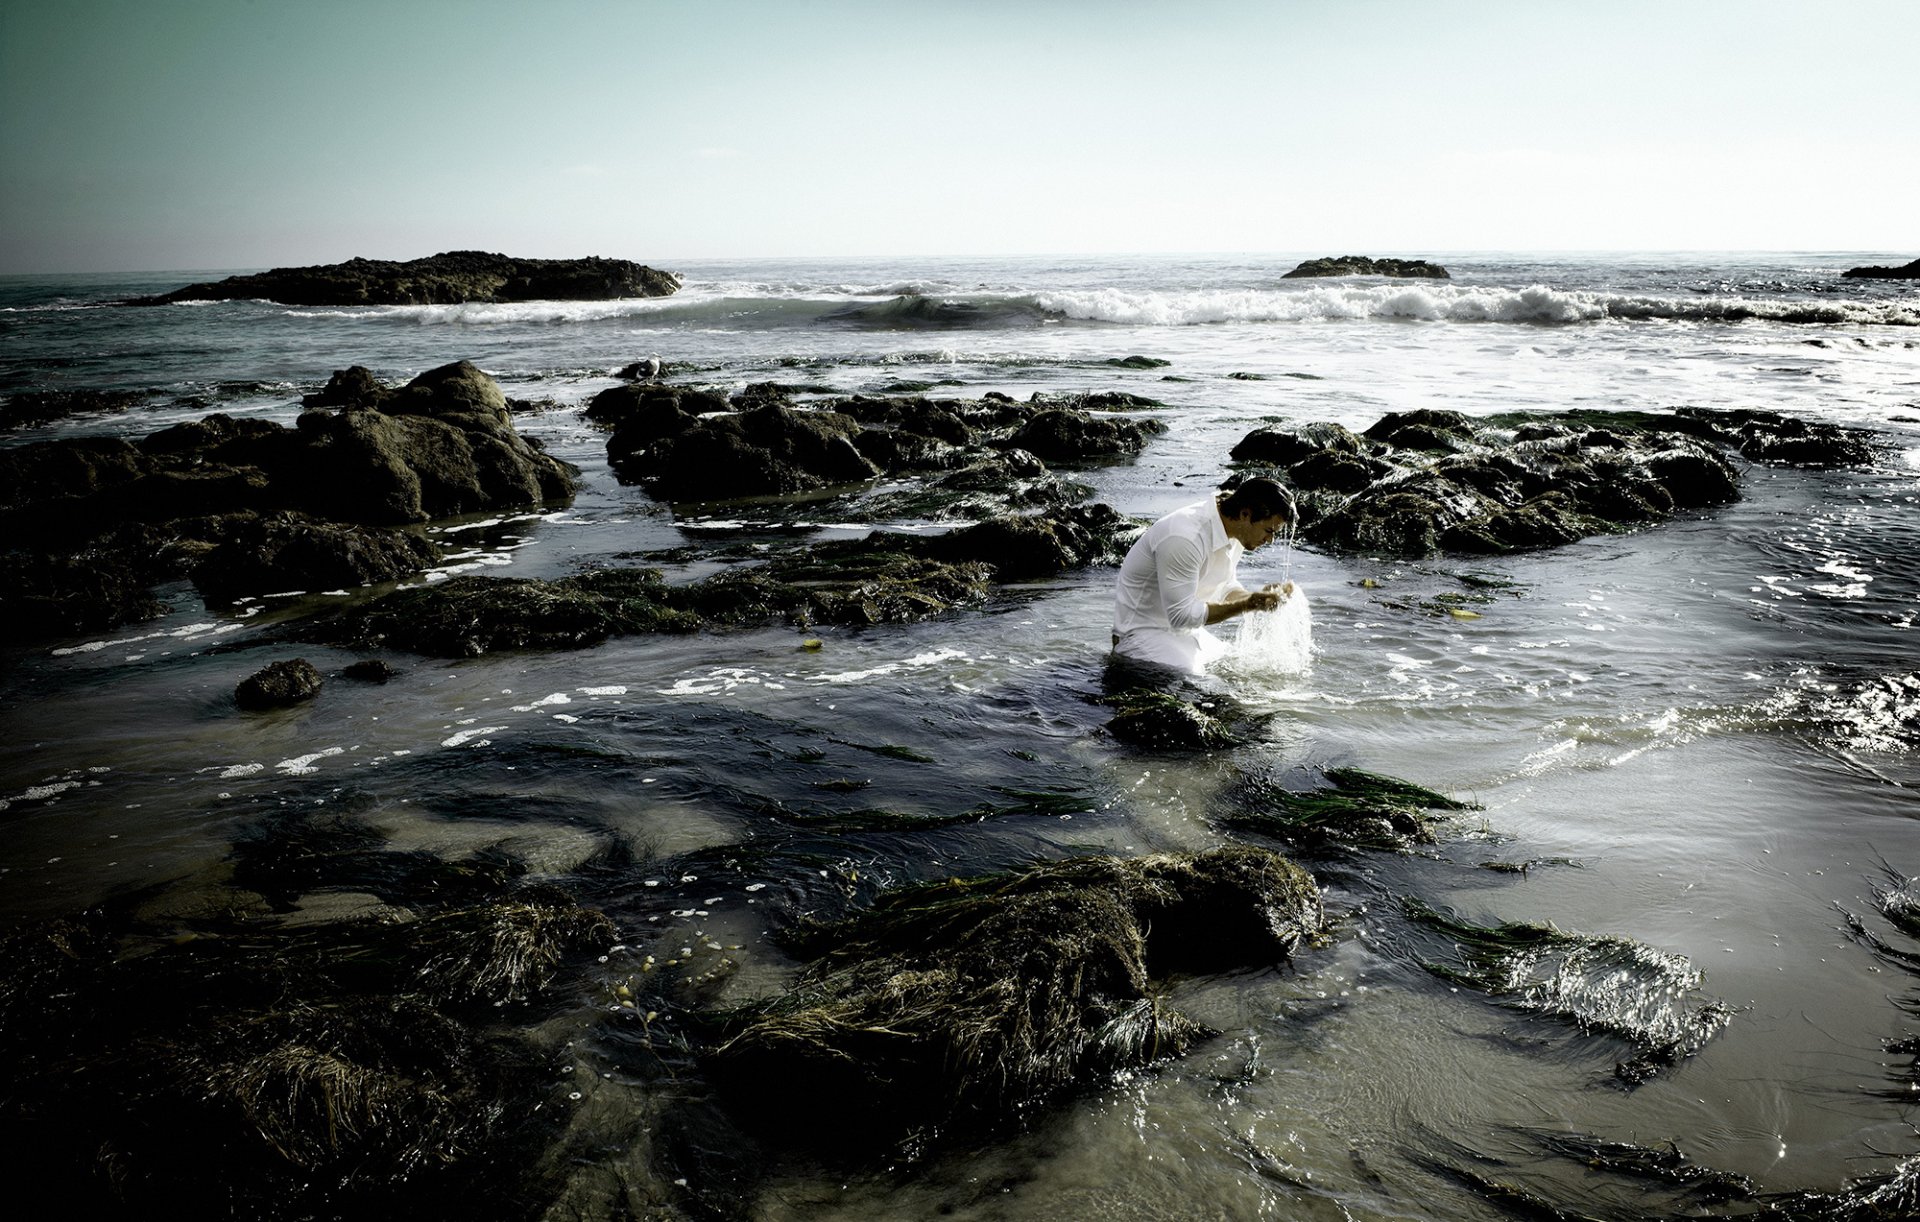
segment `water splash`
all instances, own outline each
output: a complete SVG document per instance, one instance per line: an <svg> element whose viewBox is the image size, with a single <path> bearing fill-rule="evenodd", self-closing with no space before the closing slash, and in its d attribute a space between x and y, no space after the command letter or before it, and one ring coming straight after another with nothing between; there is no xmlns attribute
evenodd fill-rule
<svg viewBox="0 0 1920 1222"><path fill-rule="evenodd" d="M1238 631L1232 650L1224 659L1225 664L1239 674L1249 676L1278 675L1297 676L1309 672L1312 652L1312 617L1310 603L1304 591L1297 590L1272 613L1253 613L1237 617Z"/></svg>

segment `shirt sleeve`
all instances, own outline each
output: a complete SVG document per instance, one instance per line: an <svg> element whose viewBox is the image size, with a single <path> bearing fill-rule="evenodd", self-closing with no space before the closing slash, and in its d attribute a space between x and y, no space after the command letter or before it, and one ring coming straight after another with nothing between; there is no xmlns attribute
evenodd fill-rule
<svg viewBox="0 0 1920 1222"><path fill-rule="evenodd" d="M1207 556L1196 540L1171 535L1161 545L1155 557L1160 596L1170 627L1181 632L1205 627L1207 618L1207 605L1199 590L1199 581Z"/></svg>

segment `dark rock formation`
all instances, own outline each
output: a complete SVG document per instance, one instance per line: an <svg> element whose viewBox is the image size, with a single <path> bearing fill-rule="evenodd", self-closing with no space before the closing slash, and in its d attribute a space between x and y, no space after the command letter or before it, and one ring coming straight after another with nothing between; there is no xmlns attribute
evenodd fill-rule
<svg viewBox="0 0 1920 1222"><path fill-rule="evenodd" d="M1842 274L1844 278L1891 279L1920 279L1920 258L1900 267L1870 266L1852 268Z"/></svg>
<svg viewBox="0 0 1920 1222"><path fill-rule="evenodd" d="M991 520L937 537L878 532L863 539L826 543L680 586L669 585L657 569L603 569L558 581L471 576L402 589L310 627L312 639L355 648L392 648L445 657L476 656L496 649L566 649L591 647L613 636L762 624L783 619L796 624L859 626L922 620L987 600L991 582L1033 579L1092 564L1117 562L1137 527L1105 505L1054 509L1042 515Z"/></svg>
<svg viewBox="0 0 1920 1222"><path fill-rule="evenodd" d="M317 668L303 658L275 662L245 679L235 688L235 701L241 708L252 711L263 711L301 703L316 697L322 687L322 678Z"/></svg>
<svg viewBox="0 0 1920 1222"><path fill-rule="evenodd" d="M695 417L680 406L680 394L647 393L652 387L623 387L604 392L589 406L592 411L621 420L608 451L624 477L644 482L656 498L679 501L710 501L746 496L782 495L869 480L880 473L851 440L860 432L857 422L833 412L797 409L775 395L748 396L746 409L715 417Z"/></svg>
<svg viewBox="0 0 1920 1222"><path fill-rule="evenodd" d="M625 260L592 257L577 259L521 259L486 252L456 251L403 262L356 258L337 264L287 268L192 285L161 295L134 299L126 305L155 305L186 301L261 299L303 306L414 305L545 300L589 300L666 296L678 290L678 276Z"/></svg>
<svg viewBox="0 0 1920 1222"><path fill-rule="evenodd" d="M1163 692L1138 690L1119 694L1110 701L1117 713L1106 725L1106 732L1118 740L1151 750L1210 751L1234 745L1239 740L1226 723L1191 702Z"/></svg>
<svg viewBox="0 0 1920 1222"><path fill-rule="evenodd" d="M1155 419L1132 420L1094 413L1153 405L1150 399L1119 393L1033 398L1022 404L996 392L971 401L857 395L796 406L787 387L769 383L750 386L728 399L709 391L656 385L620 386L597 394L585 411L588 418L614 428L607 446L610 460L622 478L645 484L654 497L682 502L783 495L866 483L882 476L951 473L957 482L935 481L949 493L986 492L997 477L1004 493L988 512L1068 500L1077 493L1051 480L1041 460L1085 465L1135 454L1165 426ZM931 495L928 488L911 511L904 503L889 508L932 515L966 497ZM1017 453L1012 481L983 473L1000 462L995 452Z"/></svg>
<svg viewBox="0 0 1920 1222"><path fill-rule="evenodd" d="M1281 278L1329 277L1353 275L1377 275L1396 278L1449 279L1450 275L1444 267L1423 260L1381 259L1352 255L1306 260Z"/></svg>
<svg viewBox="0 0 1920 1222"><path fill-rule="evenodd" d="M1872 441L1855 432L1760 412L1683 410L1677 413L1515 413L1475 420L1455 412L1422 410L1385 416L1360 436L1325 422L1296 429L1259 429L1232 450L1235 461L1277 470L1301 495L1303 538L1338 550L1411 557L1447 552L1485 554L1556 546L1592 535L1619 532L1666 520L1676 511L1727 503L1739 497L1739 473L1721 450L1723 445L1755 460L1818 465L1855 464L1873 457Z"/></svg>
<svg viewBox="0 0 1920 1222"><path fill-rule="evenodd" d="M150 398L142 391L82 390L29 391L12 394L0 407L0 431L32 426L83 414L119 414Z"/></svg>
<svg viewBox="0 0 1920 1222"><path fill-rule="evenodd" d="M343 676L357 681L384 684L391 680L398 672L390 663L380 659L365 659L348 665L342 672Z"/></svg>
<svg viewBox="0 0 1920 1222"><path fill-rule="evenodd" d="M409 532L322 521L293 514L244 521L195 566L190 577L210 601L229 601L246 594L358 587L411 575L438 563L444 554L434 542Z"/></svg>
<svg viewBox="0 0 1920 1222"><path fill-rule="evenodd" d="M782 1144L885 1147L916 1133L944 1133L994 1127L1090 1077L1176 1055L1212 1033L1165 1003L1154 983L1161 978L1277 964L1322 930L1324 919L1317 887L1306 873L1277 854L1245 846L1196 854L1074 859L1012 874L931 884L882 895L869 912L843 924L803 932L796 941L813 962L789 995L744 1014L732 1035L705 1058L709 1071L748 1122ZM803 1111L785 1105L796 1098L812 1101Z"/></svg>
<svg viewBox="0 0 1920 1222"><path fill-rule="evenodd" d="M1138 422L1097 417L1083 411L1052 409L1039 412L1011 435L1006 444L1027 451L1048 462L1086 462L1103 457L1138 454L1144 447L1149 434L1166 430L1158 421Z"/></svg>
<svg viewBox="0 0 1920 1222"><path fill-rule="evenodd" d="M1121 358L1109 358L1104 363L1111 366L1142 370L1168 367L1172 362L1162 359L1136 354Z"/></svg>
<svg viewBox="0 0 1920 1222"><path fill-rule="evenodd" d="M361 369L341 371L318 397L341 406L305 412L294 427L216 414L158 431L134 443L112 438L78 438L0 449L0 546L16 580L0 591L0 623L35 633L104 627L157 614L161 607L143 592L155 583L192 575L212 598L364 584L414 573L434 562L438 552L422 539L381 529L462 513L571 499L576 471L516 434L495 381L464 361L426 372L404 387L388 388Z"/></svg>

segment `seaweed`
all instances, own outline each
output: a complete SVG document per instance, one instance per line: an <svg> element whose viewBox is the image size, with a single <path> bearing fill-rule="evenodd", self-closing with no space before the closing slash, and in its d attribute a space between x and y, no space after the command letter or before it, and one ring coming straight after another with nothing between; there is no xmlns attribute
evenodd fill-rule
<svg viewBox="0 0 1920 1222"><path fill-rule="evenodd" d="M812 963L790 993L725 1017L725 1039L706 1055L706 1066L741 1111L782 1145L831 1145L838 1155L1002 1123L1093 1076L1178 1053L1206 1035L1207 1028L1169 1006L1153 982L1167 975L1271 964L1284 959L1324 924L1317 888L1303 871L1272 852L1241 846L1204 853L1127 859L1078 858L1011 873L925 884L881 894L868 910L843 922L795 927L787 941ZM818 1104L799 1115L783 1102L796 1097Z"/></svg>
<svg viewBox="0 0 1920 1222"><path fill-rule="evenodd" d="M1446 937L1456 954L1455 962L1425 961L1426 970L1450 983L1486 994L1517 1010L1572 1021L1581 1031L1623 1038L1635 1046L1637 1054L1616 1066L1616 1077L1631 1086L1694 1052L1730 1021L1735 1010L1721 1002L1698 996L1702 974L1683 958L1622 937L1569 933L1550 925L1516 921L1482 926L1444 913L1409 897L1401 905L1415 925Z"/></svg>
<svg viewBox="0 0 1920 1222"><path fill-rule="evenodd" d="M1320 775L1332 785L1306 790L1288 789L1267 778L1245 777L1230 798L1230 809L1217 820L1224 827L1274 836L1300 847L1321 850L1365 848L1403 851L1438 841L1434 828L1442 817L1431 813L1480 809L1475 805L1406 781L1355 768L1331 768Z"/></svg>

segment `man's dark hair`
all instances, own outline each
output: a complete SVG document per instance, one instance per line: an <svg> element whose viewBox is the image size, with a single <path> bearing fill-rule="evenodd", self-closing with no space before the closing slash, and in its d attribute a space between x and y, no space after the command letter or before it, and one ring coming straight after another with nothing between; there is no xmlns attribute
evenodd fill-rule
<svg viewBox="0 0 1920 1222"><path fill-rule="evenodd" d="M1293 496L1287 488L1270 478L1259 477L1247 480L1235 487L1221 500L1219 508L1223 518L1234 518L1245 510L1256 521L1280 515L1290 524L1297 522L1297 512Z"/></svg>

